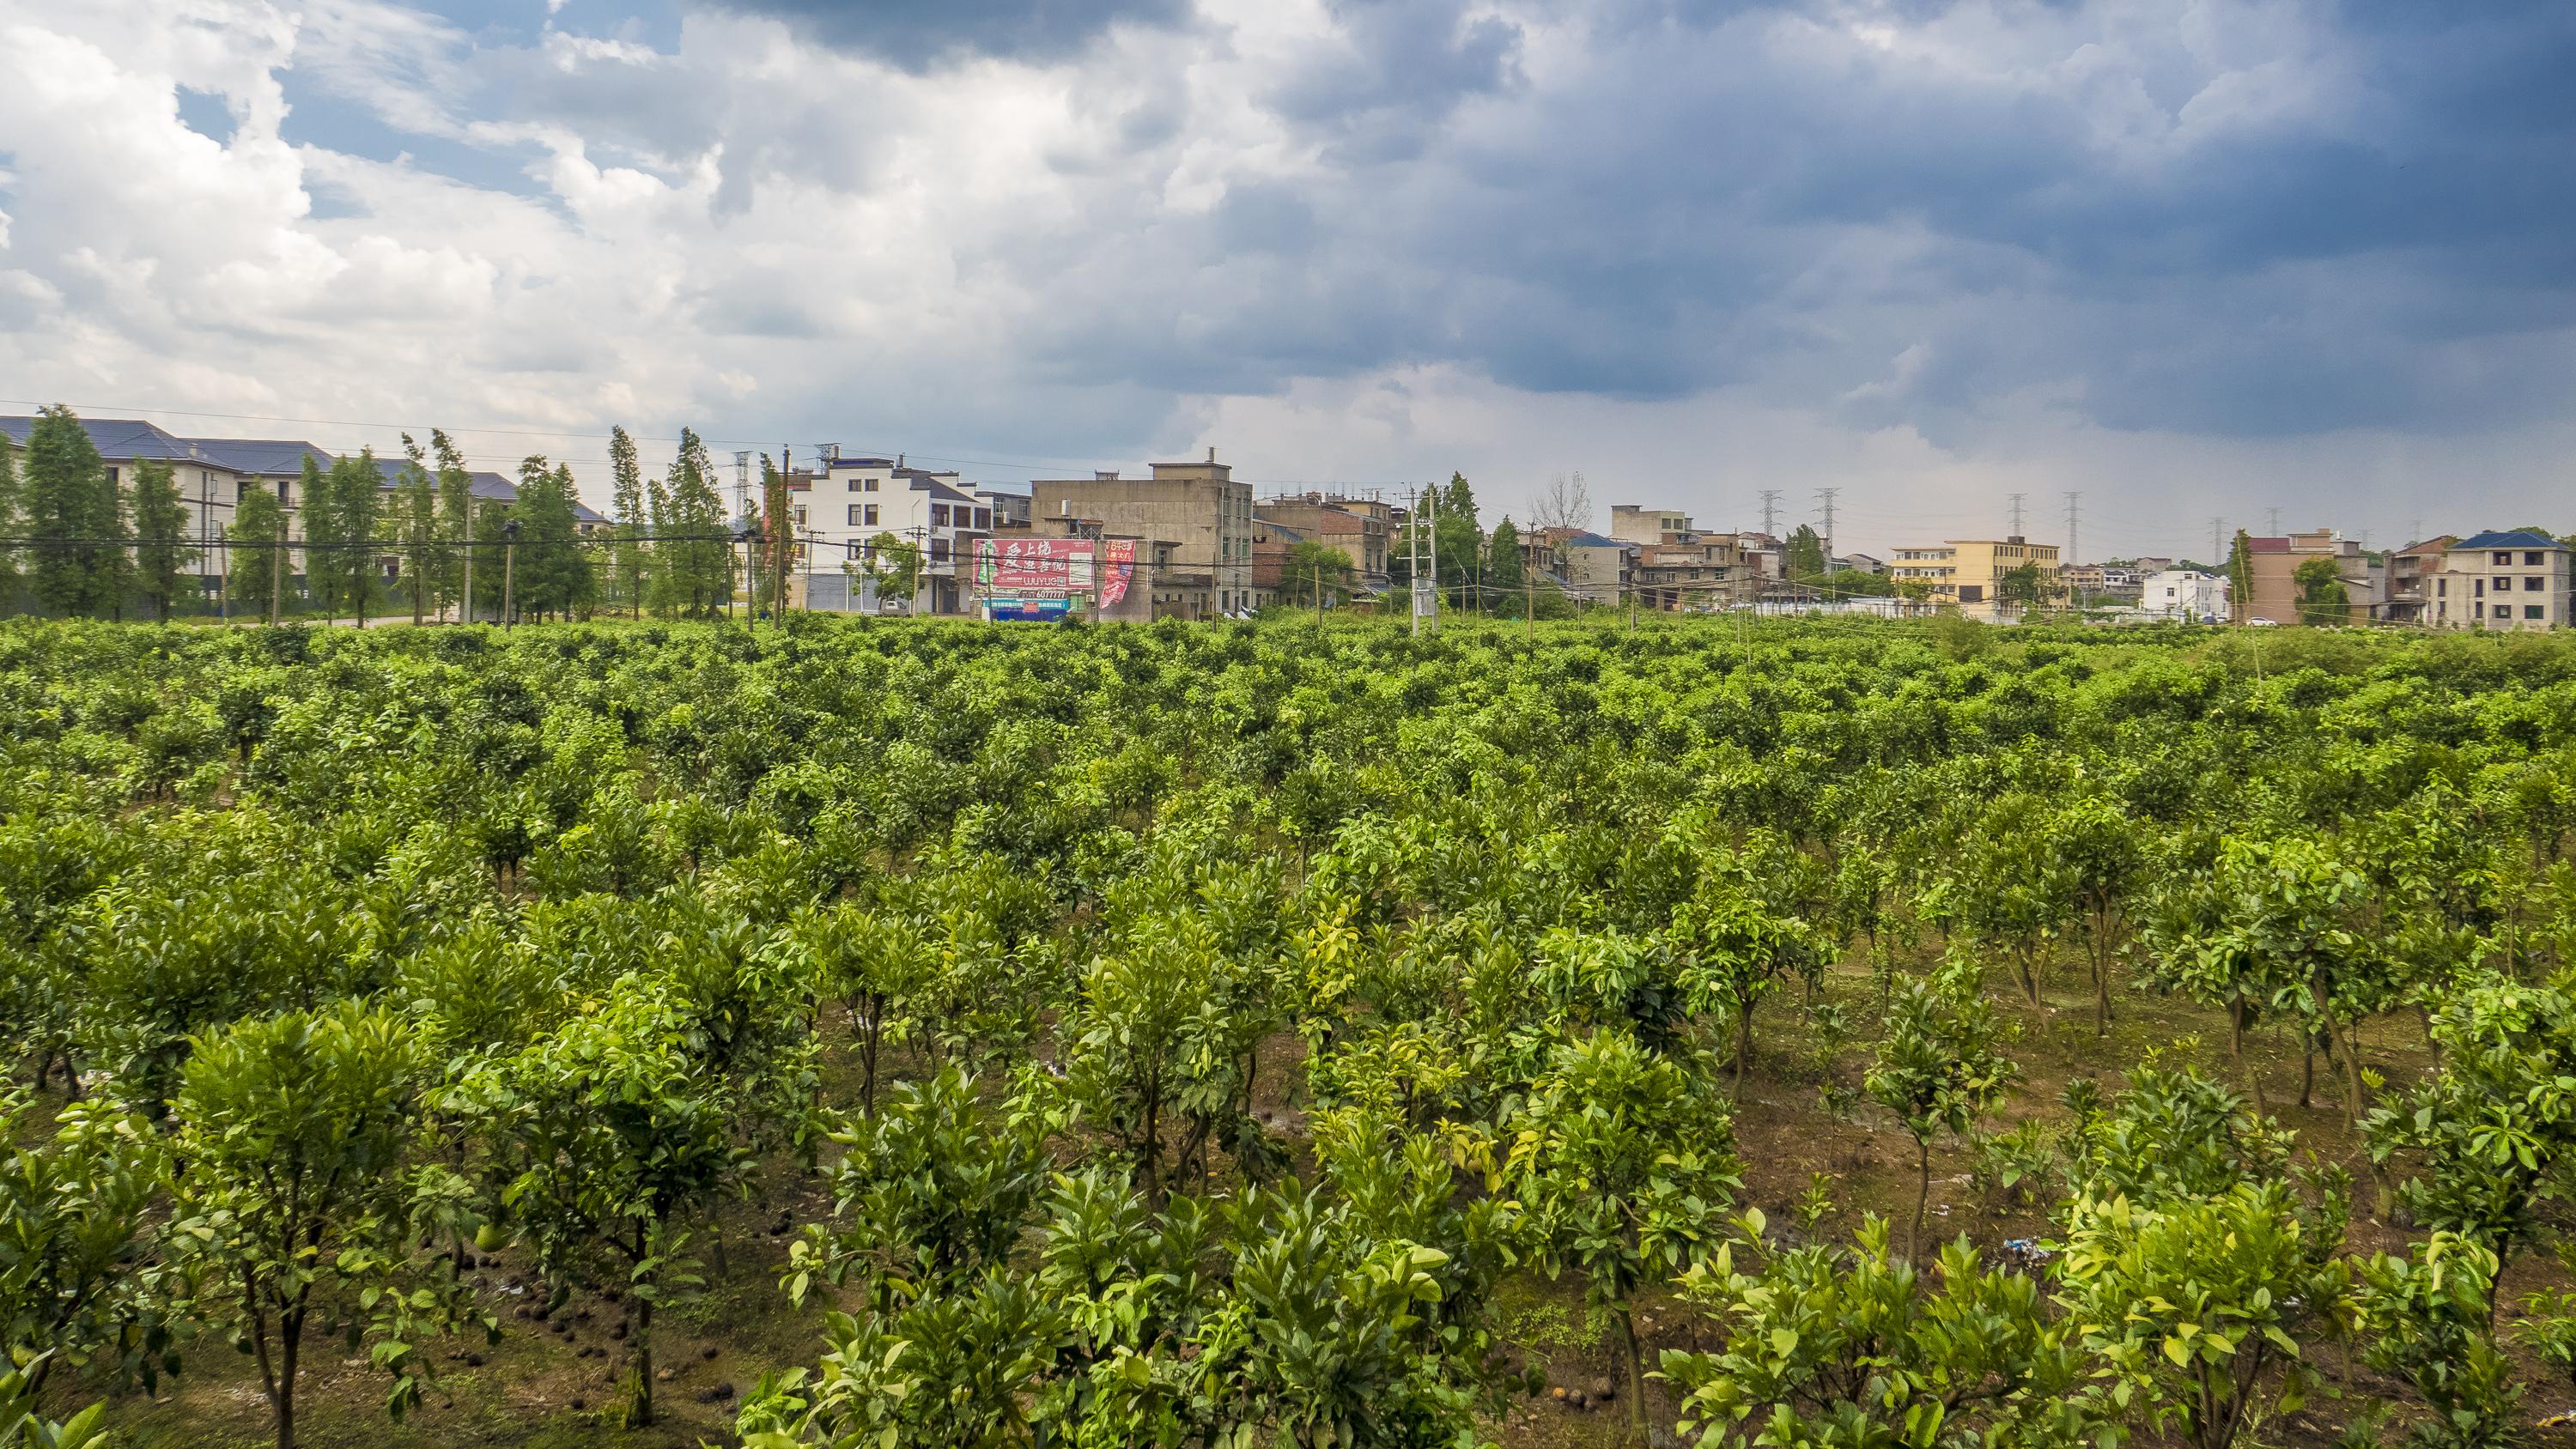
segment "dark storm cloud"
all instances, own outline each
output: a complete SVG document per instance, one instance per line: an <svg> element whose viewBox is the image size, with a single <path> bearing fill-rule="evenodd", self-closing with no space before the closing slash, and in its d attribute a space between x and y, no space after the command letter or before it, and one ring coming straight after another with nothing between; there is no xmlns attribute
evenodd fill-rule
<svg viewBox="0 0 2576 1449"><path fill-rule="evenodd" d="M1953 70L1851 49L1822 64L1793 28L1823 13L1802 5L1608 4L1578 80L1541 89L1517 86L1521 33L1435 0L1338 8L1343 40L1285 74L1264 99L1290 125L1323 138L1334 169L1296 185L1315 228L1305 254L1281 259L1266 230L1171 219L1147 240L1172 256L1139 282L1107 268L1086 277L1140 335L1160 316L1192 319L1192 331L1154 338L1155 366L1258 384L1264 364L1332 373L1422 362L1458 362L1520 388L1654 398L1740 383L1829 396L1858 391L1876 416L1946 427L1987 399L2039 388L2105 425L2267 435L2373 425L2442 430L2530 416L2570 402L2568 338L2576 291L2576 6L2364 7L2348 25L2320 7L2293 54L2243 57L2222 77L2175 33L2144 42L2073 3L2018 12L2042 32L2014 60ZM2313 105L2281 115L2208 116L2287 84L2326 89ZM2160 134L2126 138L2105 118L2135 106ZM1894 21L1937 19L1946 7L1915 2L1880 10ZM2099 72L2076 84L2052 72L2077 57ZM1886 374L1909 347L1924 355L1903 379ZM1501 96L1468 120L1463 101ZM2013 64L2037 80L1998 81Z"/></svg>
<svg viewBox="0 0 2576 1449"><path fill-rule="evenodd" d="M1191 14L1191 0L718 0L714 7L782 19L823 43L915 70L962 56L992 56L1023 60L1053 60L1076 52L1118 23L1168 27L1183 22Z"/></svg>

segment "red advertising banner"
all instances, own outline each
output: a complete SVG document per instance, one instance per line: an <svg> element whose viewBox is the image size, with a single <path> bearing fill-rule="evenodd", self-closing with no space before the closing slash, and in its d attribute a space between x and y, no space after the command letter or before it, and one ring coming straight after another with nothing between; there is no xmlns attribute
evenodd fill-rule
<svg viewBox="0 0 2576 1449"><path fill-rule="evenodd" d="M1097 580L1097 598L1101 610L1113 609L1126 598L1134 574L1137 544L1135 539L1113 538L1096 545L1089 539L986 538L977 541L977 582L991 594L1086 595L1095 593L1094 550L1097 546L1107 569Z"/></svg>
<svg viewBox="0 0 2576 1449"><path fill-rule="evenodd" d="M1001 590L1069 593L1078 587L1088 592L1093 542L1084 539L986 538L978 540L978 581L986 587Z"/></svg>

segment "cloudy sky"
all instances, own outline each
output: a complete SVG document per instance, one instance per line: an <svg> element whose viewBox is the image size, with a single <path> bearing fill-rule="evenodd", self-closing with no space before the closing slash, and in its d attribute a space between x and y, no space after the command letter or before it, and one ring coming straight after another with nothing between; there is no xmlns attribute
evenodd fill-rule
<svg viewBox="0 0 2576 1449"><path fill-rule="evenodd" d="M610 423L662 441L691 424L720 447L897 449L998 482L1217 449L1264 490L1315 481L1384 486L1465 470L1490 505L1518 509L1554 473L1584 472L1598 500L1684 506L1715 525L1816 517L1816 489L1837 488L1840 539L1859 547L1998 531L2019 491L2034 535L2063 538L2066 490L2081 490L2081 553L2207 552L2212 525L2331 524L2359 537L2576 518L2576 4L2553 0L1615 0L0 0L0 408L53 400L206 433L307 437L338 448L444 424L496 469L533 450L572 460L598 494Z"/></svg>

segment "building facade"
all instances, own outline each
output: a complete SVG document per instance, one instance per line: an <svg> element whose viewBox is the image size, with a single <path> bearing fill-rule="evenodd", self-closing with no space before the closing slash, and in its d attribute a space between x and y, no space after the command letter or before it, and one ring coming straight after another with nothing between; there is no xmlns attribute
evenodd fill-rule
<svg viewBox="0 0 2576 1449"><path fill-rule="evenodd" d="M2222 623L2230 618L2229 585L2225 577L2193 570L2167 568L2143 579L2137 604L2141 612L2151 618L2194 623Z"/></svg>
<svg viewBox="0 0 2576 1449"><path fill-rule="evenodd" d="M2570 547L2541 533L2516 530L2483 532L2454 542L2445 551L2440 572L2429 575L2423 622L2437 628L2501 630L2541 630L2567 627L2571 616Z"/></svg>
<svg viewBox="0 0 2576 1449"><path fill-rule="evenodd" d="M1350 563L1355 584L1370 591L1384 590L1389 581L1389 559L1394 531L1393 512L1373 501L1314 492L1265 500L1255 506L1255 523L1271 523L1293 532L1301 539L1340 551Z"/></svg>
<svg viewBox="0 0 2576 1449"><path fill-rule="evenodd" d="M1216 462L1213 448L1206 462L1153 463L1150 478L1126 478L1115 472L1100 472L1087 479L1034 480L1031 485L1031 524L1041 532L1060 531L1073 522L1088 522L1109 536L1126 536L1172 544L1167 562L1154 571L1176 580L1187 574L1206 574L1207 612L1227 617L1249 613L1269 601L1253 584L1254 501L1250 485L1231 480L1230 466ZM1166 588L1159 577L1151 592L1199 596L1196 587L1175 582Z"/></svg>
<svg viewBox="0 0 2576 1449"><path fill-rule="evenodd" d="M2026 566L2035 570L2039 598L2051 599L2062 591L2060 551L2056 545L2030 542L2025 536L2015 535L1997 540L1949 540L1939 544L1896 548L1889 571L1900 587L1911 584L1936 604L1956 608L1965 615L2000 622L2013 613L2002 597L2006 576Z"/></svg>
<svg viewBox="0 0 2576 1449"><path fill-rule="evenodd" d="M996 504L978 494L953 471L941 472L909 467L904 458L843 456L835 452L826 456L796 506L805 509L798 528L807 545L803 568L810 574L839 575L842 564L877 565L876 542L884 534L920 549L923 573L912 604L915 612L954 614L965 612L978 541L994 534Z"/></svg>
<svg viewBox="0 0 2576 1449"><path fill-rule="evenodd" d="M2302 590L2296 579L2299 568L2315 559L2331 560L2347 597L2339 617L2322 622L2363 623L2379 616L2383 598L2383 572L2374 565L2357 541L2344 538L2334 530L2322 528L2279 536L2249 537L2244 596L2232 599L2238 621L2286 625L2310 621L2300 602Z"/></svg>

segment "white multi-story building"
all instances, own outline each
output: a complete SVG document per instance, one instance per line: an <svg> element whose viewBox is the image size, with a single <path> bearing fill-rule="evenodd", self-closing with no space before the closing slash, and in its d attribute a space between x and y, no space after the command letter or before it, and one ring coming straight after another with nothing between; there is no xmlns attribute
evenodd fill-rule
<svg viewBox="0 0 2576 1449"><path fill-rule="evenodd" d="M2226 577L2193 570L2168 568L2146 576L2140 583L2139 612L2154 618L2199 623L2225 622L2230 616L2230 585Z"/></svg>
<svg viewBox="0 0 2576 1449"><path fill-rule="evenodd" d="M903 458L832 456L824 458L804 498L791 505L804 509L797 530L807 546L805 569L813 573L836 574L843 563L869 563L871 542L886 533L921 549L925 573L913 607L924 613L962 613L966 584L972 580L976 541L990 535L994 527L992 500L982 498L954 472L936 472L907 466Z"/></svg>
<svg viewBox="0 0 2576 1449"><path fill-rule="evenodd" d="M2516 530L2483 532L2449 545L2440 571L2427 576L2421 619L2434 627L2500 630L2542 630L2568 626L2571 606L2571 551L2569 546L2540 533Z"/></svg>

